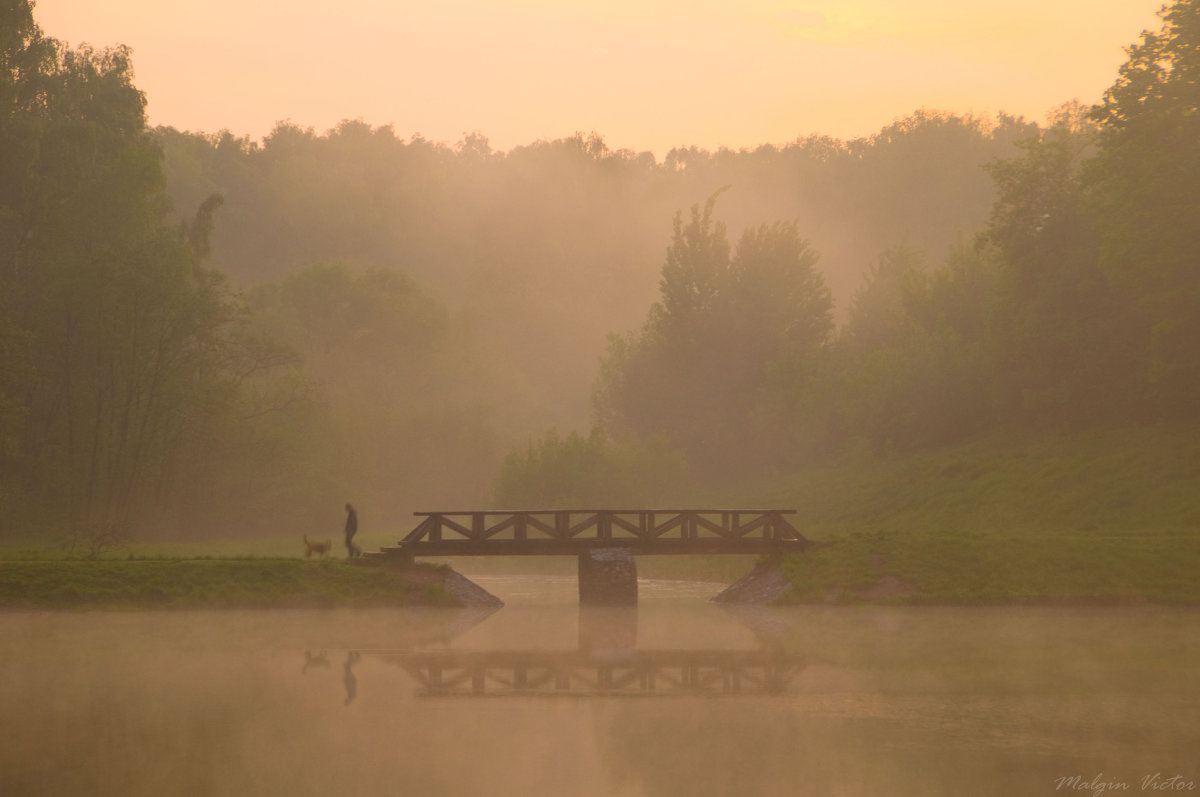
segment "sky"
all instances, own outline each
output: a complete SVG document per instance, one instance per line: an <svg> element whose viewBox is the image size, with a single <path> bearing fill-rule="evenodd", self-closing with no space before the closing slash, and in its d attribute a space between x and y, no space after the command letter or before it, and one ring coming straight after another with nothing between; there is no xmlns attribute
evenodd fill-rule
<svg viewBox="0 0 1200 797"><path fill-rule="evenodd" d="M653 152L660 157L675 146L745 148L817 134L846 138L865 136L918 109L990 115L1003 111L1041 122L1053 108L1069 100L1098 102L1143 29L1158 29L1160 0L637 0L420 0L36 0L35 18L46 33L73 46L125 44L133 48L136 83L147 95L149 123L212 133L226 130L260 139L283 119L324 132L345 118L394 127L397 135L454 143L469 133L480 132L499 150L582 132L598 132L611 148Z"/></svg>

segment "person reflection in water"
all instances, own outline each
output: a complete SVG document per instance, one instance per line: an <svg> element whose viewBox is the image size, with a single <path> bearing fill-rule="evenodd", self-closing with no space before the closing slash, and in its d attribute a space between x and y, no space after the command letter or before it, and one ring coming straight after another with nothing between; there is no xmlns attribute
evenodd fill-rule
<svg viewBox="0 0 1200 797"><path fill-rule="evenodd" d="M344 679L346 694L345 705L348 706L353 702L356 697L357 691L357 680L352 670L353 666L359 661L360 655L357 651L351 651L347 656L344 666Z"/></svg>
<svg viewBox="0 0 1200 797"><path fill-rule="evenodd" d="M356 510L350 503L346 503L345 508L348 514L345 526L345 543L350 559L361 555L361 550L357 545L353 543L353 538L358 529L358 523Z"/></svg>

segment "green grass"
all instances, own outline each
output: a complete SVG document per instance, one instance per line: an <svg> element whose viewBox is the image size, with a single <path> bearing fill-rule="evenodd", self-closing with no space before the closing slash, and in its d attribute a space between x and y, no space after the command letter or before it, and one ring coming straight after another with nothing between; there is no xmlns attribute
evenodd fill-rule
<svg viewBox="0 0 1200 797"><path fill-rule="evenodd" d="M796 508L795 524L820 545L784 565L795 587L792 600L807 602L856 602L886 575L902 583L902 592L875 601L982 604L1061 601L1200 603L1200 425L1190 424L1064 436L1000 436L946 449L906 456L853 455L818 464L766 486L760 482L737 492L744 505ZM305 561L300 539L283 539L134 544L105 554L96 562L71 560L64 550L11 543L0 546L0 606L240 606L397 604L437 598L412 594L415 587L371 569L350 566L341 559L340 539L333 539L335 560ZM638 557L642 577L733 581L751 568L744 557ZM500 572L574 574L576 562L570 557L520 557L498 561L470 557L454 564L468 574ZM394 544L402 533L385 533L356 539L367 551Z"/></svg>
<svg viewBox="0 0 1200 797"><path fill-rule="evenodd" d="M152 559L199 559L304 558L305 547L300 537L275 537L271 538L217 539L190 541L130 541L102 552L97 558L105 560ZM66 545L50 542L0 541L0 561L34 561L87 559L87 552L82 545L71 551ZM358 534L354 541L365 551L377 551L383 547L394 546L402 535L395 533ZM332 543L331 559L345 559L346 552L340 536L332 539L326 536Z"/></svg>
<svg viewBox="0 0 1200 797"><path fill-rule="evenodd" d="M1195 535L1146 534L1101 536L1064 535L909 535L876 533L848 535L822 544L805 555L790 557L783 566L795 588L788 600L803 602L856 602L885 575L899 579L904 588L897 595L877 599L882 602L977 604L1036 602L1114 602L1200 603L1200 539Z"/></svg>
<svg viewBox="0 0 1200 797"><path fill-rule="evenodd" d="M212 559L125 559L91 560L48 559L0 562L0 608L43 609L97 609L152 608L179 609L222 608L314 608L423 605L449 605L449 599L441 590L438 566L422 565L400 572L385 568L359 566L332 559L316 561L274 558Z"/></svg>
<svg viewBox="0 0 1200 797"><path fill-rule="evenodd" d="M862 454L808 469L779 483L763 503L797 508L796 523L805 535L823 544L784 565L795 587L793 601L853 601L885 575L902 580L908 594L884 599L907 602L990 603L1034 601L1200 602L1200 446L1200 427L1189 425L1039 438L995 438L949 449L905 457L875 457Z"/></svg>

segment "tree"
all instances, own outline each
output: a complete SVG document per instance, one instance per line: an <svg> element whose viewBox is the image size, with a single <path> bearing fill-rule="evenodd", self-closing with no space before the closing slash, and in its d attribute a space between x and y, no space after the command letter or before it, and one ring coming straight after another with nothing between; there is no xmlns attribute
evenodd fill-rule
<svg viewBox="0 0 1200 797"><path fill-rule="evenodd" d="M674 216L672 243L668 249L659 284L660 300L652 314L650 323L659 335L693 343L695 336L705 334L720 292L729 279L729 245L724 224L713 220L713 211L720 194L727 190L727 186L712 194L706 201L702 212L699 205L692 206L690 222L684 225L681 211Z"/></svg>
<svg viewBox="0 0 1200 797"><path fill-rule="evenodd" d="M290 444L303 475L296 480L305 494L296 498L306 502L315 496L330 507L352 494L377 517L400 516L430 502L483 501L499 463L494 420L485 400L496 400L506 374L472 350L442 304L398 269L337 262L312 264L277 283L261 284L247 293L255 323L267 338L282 341L299 355L321 409L304 429L292 429L290 439L281 431L281 443Z"/></svg>
<svg viewBox="0 0 1200 797"><path fill-rule="evenodd" d="M1002 283L997 286L1004 305L1005 325L996 329L1001 360L996 364L1006 376L995 384L1007 417L1024 422L1080 425L1112 420L1128 411L1131 397L1145 378L1133 349L1137 331L1131 327L1125 303L1097 262L1100 229L1088 203L1083 173L1096 148L1096 129L1077 106L1065 106L1052 126L1020 144L1023 156L990 164L998 194L986 232L987 240L998 247L1004 266Z"/></svg>
<svg viewBox="0 0 1200 797"><path fill-rule="evenodd" d="M747 229L739 240L724 291L722 326L724 338L735 342L741 350L728 356L746 364L751 373L763 375L771 368L782 368L796 377L811 369L813 360L833 333L833 299L822 275L816 268L819 256L800 235L797 222L777 222Z"/></svg>
<svg viewBox="0 0 1200 797"><path fill-rule="evenodd" d="M1178 0L1164 8L1162 29L1144 33L1141 42L1131 47L1117 79L1092 114L1100 126L1100 152L1086 173L1100 227L1099 262L1122 292L1133 299L1140 316L1141 342L1159 412L1192 416L1200 402L1200 270L1195 252L1200 251L1200 84L1200 0Z"/></svg>
<svg viewBox="0 0 1200 797"><path fill-rule="evenodd" d="M0 193L0 347L7 349L0 384L0 462L11 490L5 518L27 528L61 528L103 540L154 513L149 508L169 500L173 475L194 459L188 451L211 435L214 423L239 402L239 375L263 364L262 349L242 345L235 336L242 308L219 274L203 266L220 197L211 197L187 223L171 222L160 149L145 129L144 96L134 85L128 48L70 49L41 35L28 2L7 2L0 13L4 23L0 37ZM173 481L201 478L194 470Z"/></svg>
<svg viewBox="0 0 1200 797"><path fill-rule="evenodd" d="M959 442L994 420L989 395L991 308L996 286L991 263L995 258L985 248L959 247L941 268L928 272L920 252L901 245L885 251L871 269L850 310L850 319L838 337L829 378L840 401L826 409L844 438L866 440L876 452L908 451Z"/></svg>
<svg viewBox="0 0 1200 797"><path fill-rule="evenodd" d="M816 267L817 258L792 221L767 224L745 230L731 259L724 226L712 220L716 193L701 207L693 206L689 224L677 213L660 283L661 300L653 306L639 335L612 338L596 384L595 402L598 420L609 432L647 437L660 434L685 453L698 472L726 473L754 460L763 461L779 436L780 425L813 377L818 359L833 330L831 295Z"/></svg>
<svg viewBox="0 0 1200 797"><path fill-rule="evenodd" d="M625 337L611 336L594 393L596 417L603 430L616 435L634 434L645 438L660 432L677 445L695 435L696 429L718 419L697 416L698 395L715 395L716 382L711 377L711 354L721 335L717 305L729 280L729 247L724 224L713 220L713 208L723 188L709 197L703 208L693 205L689 222L684 224L682 211L674 216L672 237L661 272L659 301L653 305L639 335ZM679 410L692 403L693 413Z"/></svg>

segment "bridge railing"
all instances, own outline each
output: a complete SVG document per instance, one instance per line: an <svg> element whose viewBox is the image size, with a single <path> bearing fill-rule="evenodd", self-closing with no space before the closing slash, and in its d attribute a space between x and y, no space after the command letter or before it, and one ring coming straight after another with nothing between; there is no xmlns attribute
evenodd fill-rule
<svg viewBox="0 0 1200 797"><path fill-rule="evenodd" d="M795 514L795 510L621 510L601 509L594 510L463 511L451 512L418 512L414 514L425 519L403 539L402 545L424 542L511 540L518 541L544 540L566 542L578 540L651 543L668 540L690 541L711 540L741 541L762 540L808 542L785 516Z"/></svg>

